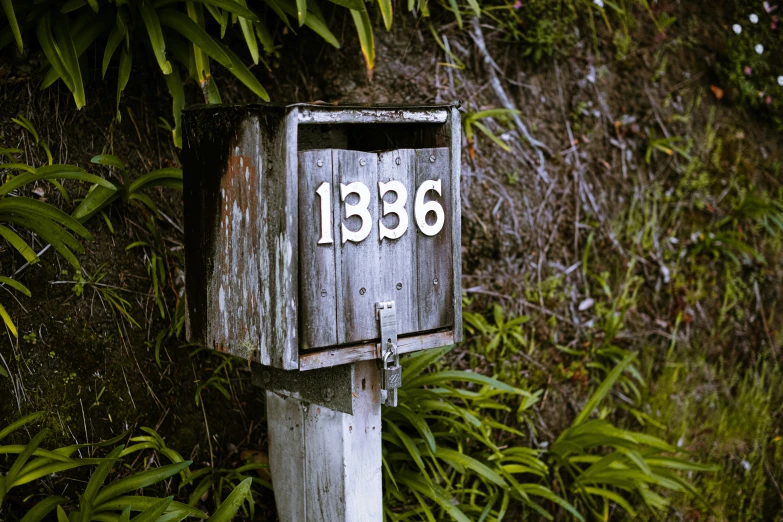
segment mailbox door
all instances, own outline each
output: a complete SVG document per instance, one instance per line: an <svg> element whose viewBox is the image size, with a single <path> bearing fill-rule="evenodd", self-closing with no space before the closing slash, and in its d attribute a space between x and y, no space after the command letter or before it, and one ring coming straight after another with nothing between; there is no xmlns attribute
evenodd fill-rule
<svg viewBox="0 0 783 522"><path fill-rule="evenodd" d="M449 148L403 149L375 153L335 149L299 151L299 207L300 305L299 328L302 349L314 349L370 341L379 337L375 308L377 302L395 300L399 335L450 328L454 326L453 260L452 205L456 204L452 186Z"/></svg>

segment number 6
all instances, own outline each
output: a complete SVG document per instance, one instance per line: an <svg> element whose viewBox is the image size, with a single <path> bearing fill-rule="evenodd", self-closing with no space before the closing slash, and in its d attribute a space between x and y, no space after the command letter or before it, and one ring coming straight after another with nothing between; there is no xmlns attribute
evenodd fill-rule
<svg viewBox="0 0 783 522"><path fill-rule="evenodd" d="M415 219L418 226L422 233L428 236L433 236L442 230L445 222L445 214L442 205L435 201L424 202L424 197L428 191L433 190L439 195L441 195L441 179L436 180L427 180L422 183L416 192L414 210ZM426 220L426 217L429 212L434 212L436 216L436 220L433 225L429 225Z"/></svg>

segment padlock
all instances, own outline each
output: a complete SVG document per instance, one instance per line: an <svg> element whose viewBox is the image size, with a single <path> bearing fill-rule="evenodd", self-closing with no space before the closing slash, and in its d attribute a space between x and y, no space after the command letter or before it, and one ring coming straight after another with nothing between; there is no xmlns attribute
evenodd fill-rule
<svg viewBox="0 0 783 522"><path fill-rule="evenodd" d="M387 390L395 390L401 387L402 381L402 369L394 352L390 348L384 356L382 367L382 389ZM393 357L390 364L389 358Z"/></svg>

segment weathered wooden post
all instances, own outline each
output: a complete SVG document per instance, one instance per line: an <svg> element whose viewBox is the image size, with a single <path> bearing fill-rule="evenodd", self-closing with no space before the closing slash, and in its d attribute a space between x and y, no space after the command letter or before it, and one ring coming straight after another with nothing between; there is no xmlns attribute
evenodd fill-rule
<svg viewBox="0 0 783 522"><path fill-rule="evenodd" d="M460 122L457 106L341 106L298 104L290 105L204 106L184 111L184 175L186 268L189 340L253 361L253 383L267 390L270 463L280 521L374 521L382 518L381 403L395 406L402 377L398 357L404 353L447 345L461 340L460 161Z"/></svg>

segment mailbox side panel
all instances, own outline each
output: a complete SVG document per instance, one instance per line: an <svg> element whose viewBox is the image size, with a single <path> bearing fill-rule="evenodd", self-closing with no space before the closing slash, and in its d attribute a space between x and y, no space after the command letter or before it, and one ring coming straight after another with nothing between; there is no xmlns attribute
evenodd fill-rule
<svg viewBox="0 0 783 522"><path fill-rule="evenodd" d="M186 229L186 279L191 340L234 355L284 369L298 368L296 329L289 326L296 323L296 222L291 228L288 205L296 205L296 197L291 201L287 177L286 115L281 111L252 113L237 109L233 111L206 111L186 114L183 158Z"/></svg>
<svg viewBox="0 0 783 522"><path fill-rule="evenodd" d="M461 140L462 134L460 114L457 107L452 107L450 111L449 123L451 136L450 153L451 172L452 222L453 303L454 331L454 343L463 342L462 297L461 216Z"/></svg>

